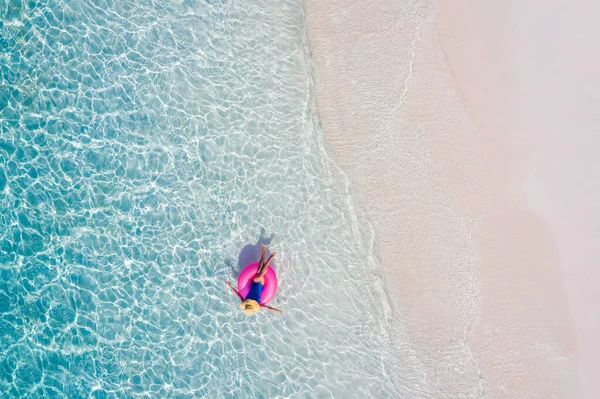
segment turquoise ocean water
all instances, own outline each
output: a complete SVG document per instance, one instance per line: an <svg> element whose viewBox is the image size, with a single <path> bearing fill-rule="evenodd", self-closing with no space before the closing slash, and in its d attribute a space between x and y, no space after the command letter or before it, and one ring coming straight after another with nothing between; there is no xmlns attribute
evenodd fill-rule
<svg viewBox="0 0 600 399"><path fill-rule="evenodd" d="M314 105L309 48L306 39L302 1L99 0L0 0L0 391L2 398L151 398L396 397L387 354L385 302L370 252L370 236L353 208L344 179L324 153ZM222 282L235 281L242 265L257 260L260 241L278 254L275 263L281 286L271 305L284 310L284 315L264 311L249 317L238 309L239 302Z"/></svg>

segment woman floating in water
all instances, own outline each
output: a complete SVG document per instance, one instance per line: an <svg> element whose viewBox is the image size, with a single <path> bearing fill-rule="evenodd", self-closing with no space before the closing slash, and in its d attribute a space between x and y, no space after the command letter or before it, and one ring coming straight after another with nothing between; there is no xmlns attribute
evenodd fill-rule
<svg viewBox="0 0 600 399"><path fill-rule="evenodd" d="M242 302L240 308L248 314L260 311L261 307L281 313L283 312L275 308L265 305L271 298L263 301L263 290L265 287L265 275L269 269L269 264L275 256L273 253L265 262L266 247L263 243L261 257L259 262L248 266L242 273L242 274L246 273L246 269L257 266L256 272L253 278L251 278L249 289L245 297L231 285L229 281L226 281L226 285L230 287L235 294L239 297ZM270 296L274 295L274 290L277 284L276 278L272 270L268 273L272 273L274 281L271 284L275 285L269 290L271 291ZM238 281L238 289L243 290L240 286L240 281Z"/></svg>

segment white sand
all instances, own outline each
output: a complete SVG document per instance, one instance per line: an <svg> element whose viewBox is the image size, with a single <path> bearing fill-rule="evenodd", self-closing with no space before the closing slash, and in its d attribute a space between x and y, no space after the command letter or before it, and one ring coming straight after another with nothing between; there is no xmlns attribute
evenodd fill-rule
<svg viewBox="0 0 600 399"><path fill-rule="evenodd" d="M575 328L574 335L566 347L576 363L583 397L595 398L600 396L600 381L596 377L600 346L596 343L600 332L598 312L600 305L600 270L598 266L600 259L600 165L596 154L600 144L600 95L597 90L600 84L600 54L597 50L600 27L596 21L600 6L597 2L570 2L563 0L550 3L538 0L511 4L506 2L455 0L439 2L437 18L440 38L452 69L471 109L470 116L484 136L503 137L511 142L518 159L511 164L513 171L513 190L537 215L538 220L545 225L557 259L556 285L564 289ZM547 276L550 261L541 263L535 258L537 266L533 270L535 286L543 286L536 275ZM531 238L523 242L524 249L529 249L537 243ZM565 397L575 397L575 391L567 391ZM544 319L557 321L550 314ZM493 95L497 98L496 102L488 101ZM550 288L547 281L543 288Z"/></svg>
<svg viewBox="0 0 600 399"><path fill-rule="evenodd" d="M440 1L436 8L428 2L364 2L307 0L308 32L313 54L318 106L328 150L352 181L359 204L373 224L377 239L376 254L385 269L385 281L394 314L390 327L397 364L391 373L407 397L580 398L580 380L585 398L598 389L588 377L598 353L590 334L597 334L598 272L590 267L598 260L598 229L592 230L592 219L598 220L598 167L588 158L593 152L591 132L598 132L598 106L586 105L588 112L564 113L561 99L570 98L569 107L576 112L581 98L569 91L570 85L561 85L562 96L546 88L557 70L543 67L555 59L548 55L553 46L529 58L528 46L540 42L549 22L535 16L535 7L513 10L508 6L482 7L475 1ZM530 33L523 28L534 23L545 27L528 41L520 40ZM590 141L588 148L573 140L569 125ZM573 164L582 164L584 176L573 173ZM593 101L593 91L579 93ZM538 106L535 100L556 99ZM557 115L564 115L559 124L554 122ZM561 154L566 147L574 153Z"/></svg>

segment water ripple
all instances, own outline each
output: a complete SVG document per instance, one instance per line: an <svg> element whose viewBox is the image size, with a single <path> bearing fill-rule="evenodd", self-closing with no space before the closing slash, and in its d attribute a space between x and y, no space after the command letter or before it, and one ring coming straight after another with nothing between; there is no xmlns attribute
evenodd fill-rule
<svg viewBox="0 0 600 399"><path fill-rule="evenodd" d="M302 4L296 1L107 1L0 1L0 275L0 391L11 397L119 398L126 397L390 397L395 391L385 373L385 330L379 312L378 280L367 265L368 248L356 234L355 219L322 151L311 96ZM222 282L237 278L239 249L257 241L261 227L276 234L271 248L278 253L276 265L282 287L272 305L285 309L284 317L264 312L246 318Z"/></svg>

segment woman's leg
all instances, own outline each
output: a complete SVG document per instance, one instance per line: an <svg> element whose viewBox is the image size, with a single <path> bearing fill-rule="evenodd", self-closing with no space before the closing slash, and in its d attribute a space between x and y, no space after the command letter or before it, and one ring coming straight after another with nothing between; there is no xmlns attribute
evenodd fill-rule
<svg viewBox="0 0 600 399"><path fill-rule="evenodd" d="M260 260L259 260L257 272L259 272L263 266L264 260L266 253L266 245L264 244L262 244L262 251Z"/></svg>
<svg viewBox="0 0 600 399"><path fill-rule="evenodd" d="M261 278L268 269L269 264L275 256L276 254L274 253L272 254L271 254L267 261L264 264L262 268L259 267L256 277Z"/></svg>

